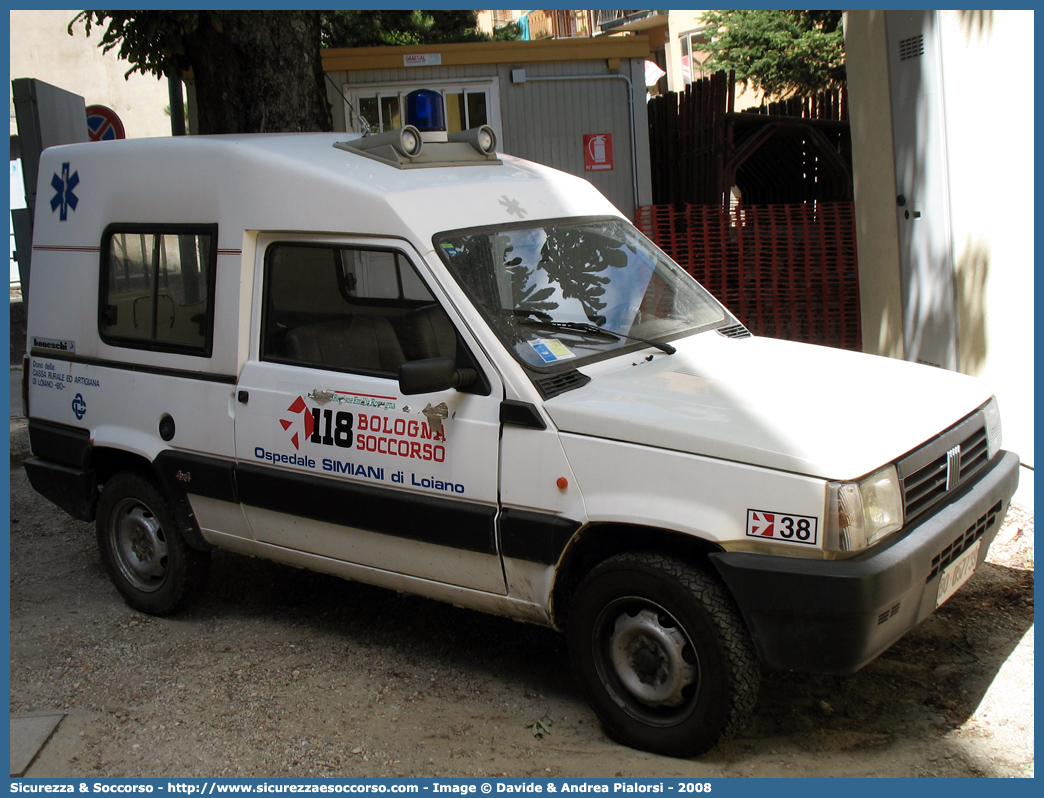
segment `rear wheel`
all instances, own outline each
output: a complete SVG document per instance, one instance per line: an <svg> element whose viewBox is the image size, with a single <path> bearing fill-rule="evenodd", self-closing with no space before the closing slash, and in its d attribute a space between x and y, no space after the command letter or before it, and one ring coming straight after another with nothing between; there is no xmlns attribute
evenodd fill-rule
<svg viewBox="0 0 1044 798"><path fill-rule="evenodd" d="M183 609L199 597L205 587L209 571L209 554L190 548L180 533L164 497L153 482L135 473L125 472L115 476L106 483L99 499L96 528L101 556L114 585L131 607L150 614L165 615Z"/></svg>
<svg viewBox="0 0 1044 798"><path fill-rule="evenodd" d="M678 559L646 553L618 555L599 565L581 582L568 623L567 636L573 664L590 702L611 735L630 746L671 756L687 757L702 753L727 739L745 723L756 701L761 676L752 642L735 605L720 583L704 572Z"/></svg>

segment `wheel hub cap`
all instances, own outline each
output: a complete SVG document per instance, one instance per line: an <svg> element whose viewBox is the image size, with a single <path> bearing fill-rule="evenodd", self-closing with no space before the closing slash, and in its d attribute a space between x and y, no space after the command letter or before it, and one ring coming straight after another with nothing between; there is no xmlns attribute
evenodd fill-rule
<svg viewBox="0 0 1044 798"><path fill-rule="evenodd" d="M634 614L624 613L618 617L613 630L610 647L611 662L618 678L627 690L644 703L654 706L678 706L687 701L683 691L698 680L698 667L686 659L686 650L692 651L688 639L668 615L646 608Z"/></svg>
<svg viewBox="0 0 1044 798"><path fill-rule="evenodd" d="M126 512L119 519L114 530L116 545L123 568L129 578L143 588L156 587L166 574L167 548L160 524L154 515L139 504Z"/></svg>

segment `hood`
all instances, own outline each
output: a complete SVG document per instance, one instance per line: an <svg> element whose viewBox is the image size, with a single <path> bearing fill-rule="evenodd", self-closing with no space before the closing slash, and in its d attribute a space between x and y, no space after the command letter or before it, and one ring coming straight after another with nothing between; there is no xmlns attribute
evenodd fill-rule
<svg viewBox="0 0 1044 798"><path fill-rule="evenodd" d="M857 479L909 452L984 404L991 396L976 379L937 368L831 348L756 337L732 339L708 331L674 343L678 352L635 363L634 355L583 368L592 382L546 401L545 408L560 431L697 454L833 480Z"/></svg>

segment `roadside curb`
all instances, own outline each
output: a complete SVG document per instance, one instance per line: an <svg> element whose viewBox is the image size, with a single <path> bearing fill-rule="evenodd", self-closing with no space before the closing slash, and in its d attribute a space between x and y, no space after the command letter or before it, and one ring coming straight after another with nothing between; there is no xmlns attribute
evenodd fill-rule
<svg viewBox="0 0 1044 798"><path fill-rule="evenodd" d="M65 713L55 712L35 712L17 716L12 715L10 721L10 777L22 777L26 773L55 733L62 721L66 717Z"/></svg>

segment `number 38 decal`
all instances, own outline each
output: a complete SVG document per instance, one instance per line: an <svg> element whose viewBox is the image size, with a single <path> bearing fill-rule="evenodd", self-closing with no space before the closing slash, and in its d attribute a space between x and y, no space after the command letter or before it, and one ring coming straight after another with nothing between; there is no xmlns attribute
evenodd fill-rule
<svg viewBox="0 0 1044 798"><path fill-rule="evenodd" d="M818 519L814 517L756 510L748 510L746 536L782 542L818 545Z"/></svg>

